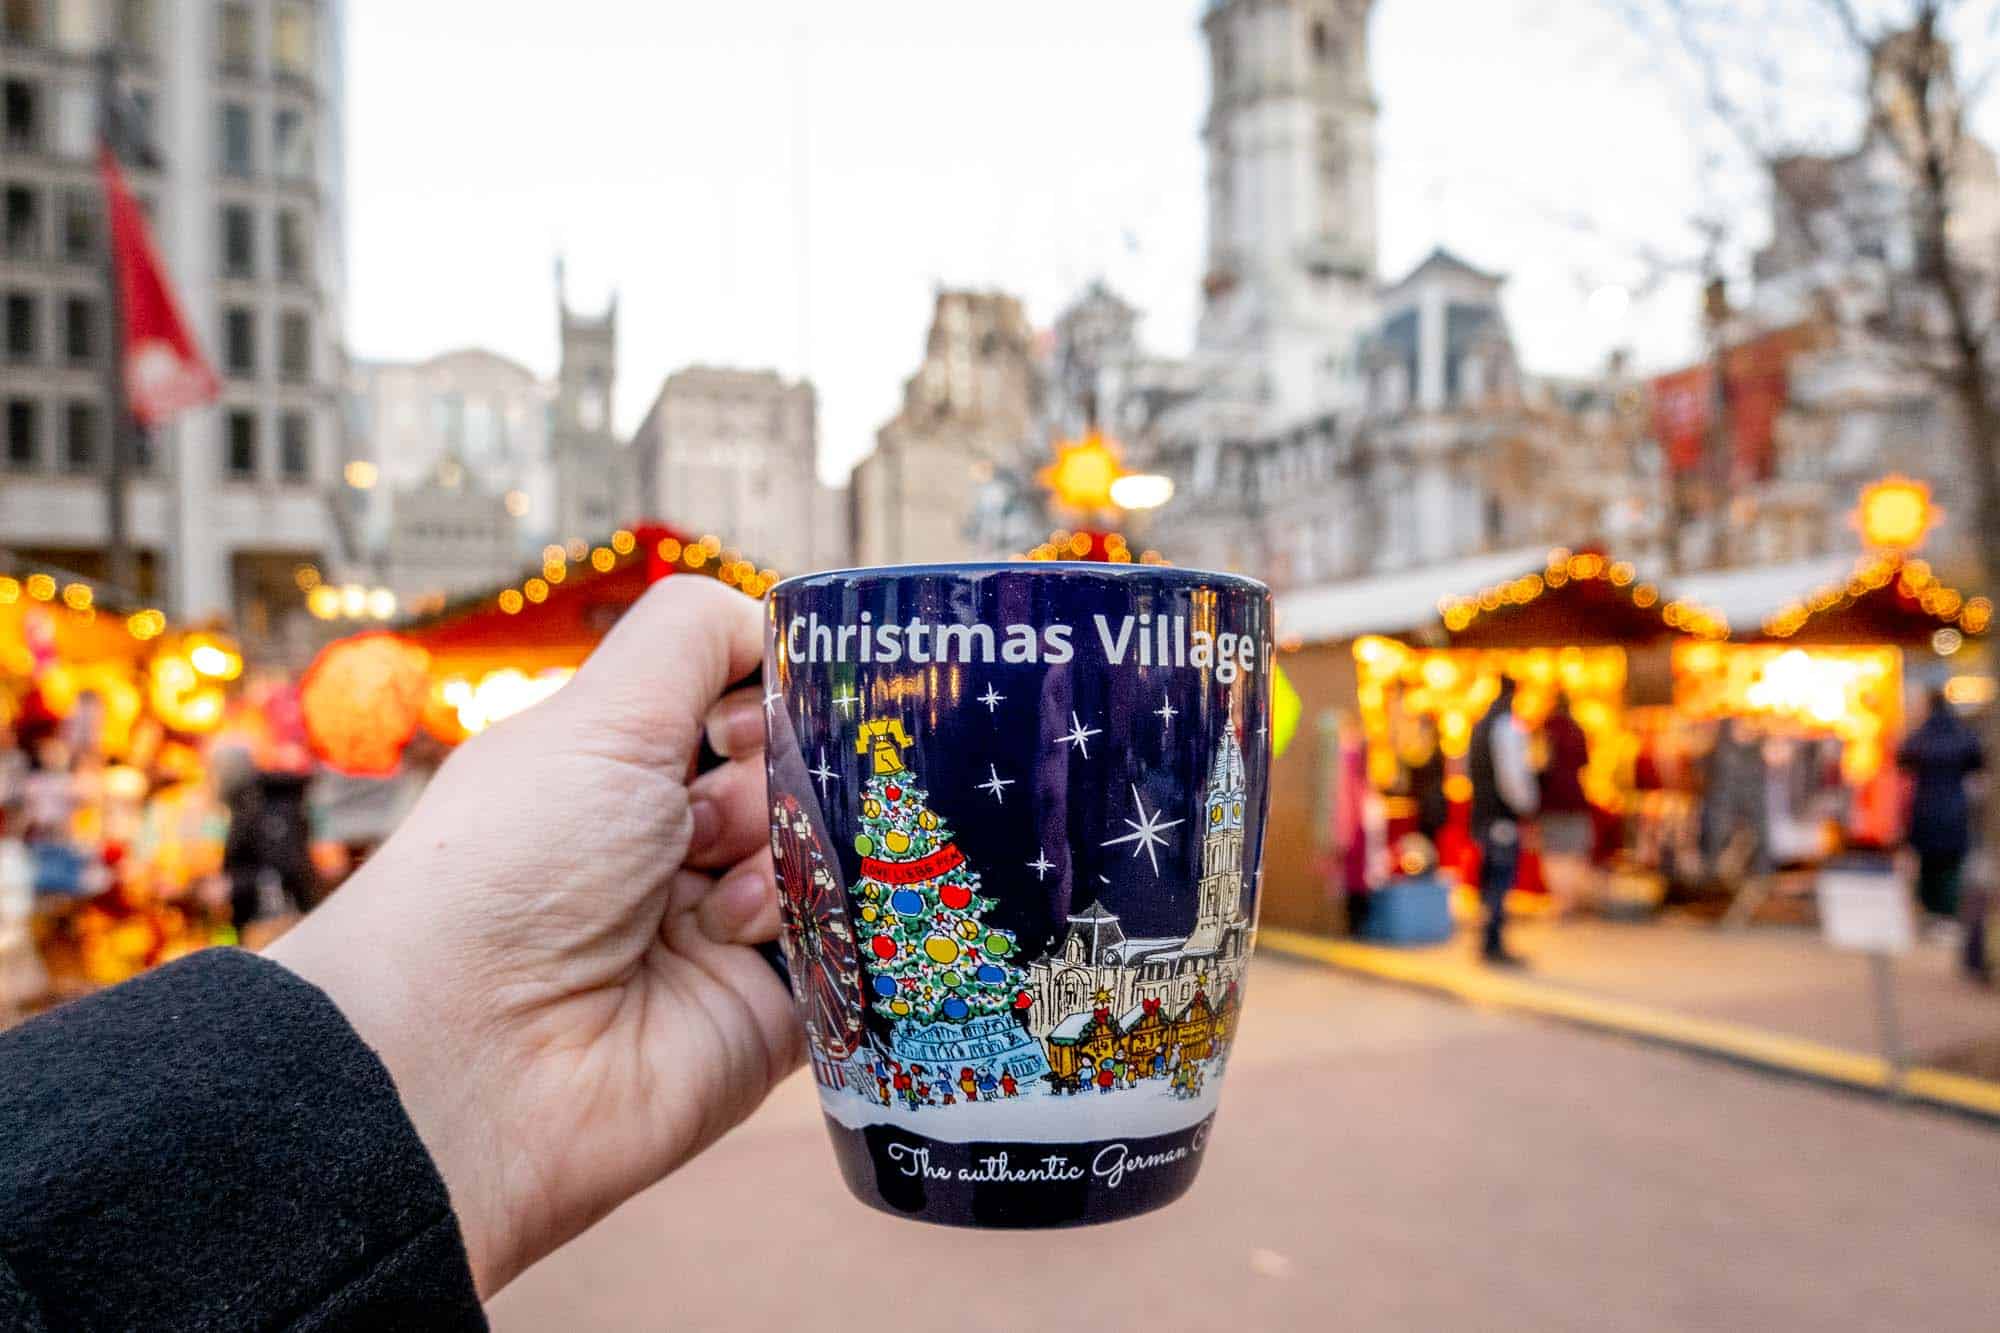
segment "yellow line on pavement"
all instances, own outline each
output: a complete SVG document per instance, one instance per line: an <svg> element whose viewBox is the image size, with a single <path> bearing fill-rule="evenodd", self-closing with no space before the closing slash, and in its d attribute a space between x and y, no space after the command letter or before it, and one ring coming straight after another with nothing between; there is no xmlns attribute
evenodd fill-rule
<svg viewBox="0 0 2000 1333"><path fill-rule="evenodd" d="M1583 994L1542 981L1450 959L1311 935L1276 927L1262 927L1257 934L1258 945L1278 954L1320 962L1346 971L1443 993L1469 1004L1505 1008L1659 1041L1788 1073L1873 1092L1894 1092L1891 1068L1883 1058L1743 1024L1696 1017L1633 1002ZM1925 1067L1905 1069L1900 1091L1915 1099L1984 1117L2000 1119L2000 1083Z"/></svg>

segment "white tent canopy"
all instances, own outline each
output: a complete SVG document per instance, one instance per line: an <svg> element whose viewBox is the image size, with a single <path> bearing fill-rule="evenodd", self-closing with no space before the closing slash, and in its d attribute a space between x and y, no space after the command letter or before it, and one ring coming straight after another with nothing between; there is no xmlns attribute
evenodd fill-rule
<svg viewBox="0 0 2000 1333"><path fill-rule="evenodd" d="M1281 641L1296 638L1307 643L1334 642L1369 634L1391 634L1412 630L1438 619L1439 599L1476 593L1482 588L1540 570L1547 564L1548 548L1533 546L1366 578L1292 590L1275 598L1277 636Z"/></svg>

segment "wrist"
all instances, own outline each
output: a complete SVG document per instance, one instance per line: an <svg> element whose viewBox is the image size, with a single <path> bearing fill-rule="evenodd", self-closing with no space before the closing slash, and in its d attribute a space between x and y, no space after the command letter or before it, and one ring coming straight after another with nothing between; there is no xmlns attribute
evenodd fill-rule
<svg viewBox="0 0 2000 1333"><path fill-rule="evenodd" d="M506 1235L506 1214L495 1175L503 1159L478 1108L489 1104L471 1084L478 1067L467 1055L487 1048L475 1035L458 1031L448 1001L428 993L421 970L397 961L404 936L375 912L355 910L365 890L362 883L353 883L266 950L265 955L322 991L388 1071L403 1108L446 1188L481 1301L488 1299L519 1271Z"/></svg>

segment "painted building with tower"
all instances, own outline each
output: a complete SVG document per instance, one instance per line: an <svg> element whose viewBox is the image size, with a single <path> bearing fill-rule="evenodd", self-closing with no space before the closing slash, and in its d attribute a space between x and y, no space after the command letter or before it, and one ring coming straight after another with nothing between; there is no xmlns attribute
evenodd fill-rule
<svg viewBox="0 0 2000 1333"><path fill-rule="evenodd" d="M1028 1013L1031 1032L1045 1040L1064 1023L1106 1008L1129 1028L1144 1020L1149 1001L1170 1020L1185 1013L1199 992L1218 997L1241 983L1250 942L1250 922L1242 910L1245 773L1241 748L1233 733L1228 731L1212 766L1202 803L1203 846L1195 925L1187 936L1128 937L1116 915L1096 901L1069 917L1067 933L1048 954L1026 966L1024 987L1034 1002Z"/></svg>

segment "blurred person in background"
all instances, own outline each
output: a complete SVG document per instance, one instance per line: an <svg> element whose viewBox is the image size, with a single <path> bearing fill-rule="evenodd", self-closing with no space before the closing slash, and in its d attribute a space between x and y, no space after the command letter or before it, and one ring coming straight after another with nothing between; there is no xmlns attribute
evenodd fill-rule
<svg viewBox="0 0 2000 1333"><path fill-rule="evenodd" d="M1702 791L1699 818L1699 842L1702 859L1712 879L1732 889L1751 876L1763 873L1768 863L1768 824L1767 778L1762 744L1738 717L1725 717L1717 728L1713 744L1701 767Z"/></svg>
<svg viewBox="0 0 2000 1333"><path fill-rule="evenodd" d="M1405 772L1408 795L1414 803L1416 828L1434 847L1449 819L1449 803L1445 788L1447 775L1435 719L1422 713L1413 722L1414 742L1406 757Z"/></svg>
<svg viewBox="0 0 2000 1333"><path fill-rule="evenodd" d="M1522 961L1505 948L1506 895L1514 888L1518 871L1522 822L1535 816L1540 801L1528 757L1528 733L1514 712L1516 682L1503 674L1494 700L1472 731L1467 757L1468 776L1472 784L1471 832L1480 850L1479 886L1485 913L1481 957L1493 965L1518 966Z"/></svg>
<svg viewBox="0 0 2000 1333"><path fill-rule="evenodd" d="M1907 839L1918 858L1918 895L1922 908L1935 926L1954 929L1960 906L1960 881L1971 843L1971 803L1968 780L1984 770L1985 758L1976 734L1957 716L1941 687L1931 690L1924 720L1897 751L1898 766L1914 780Z"/></svg>
<svg viewBox="0 0 2000 1333"><path fill-rule="evenodd" d="M246 750L219 746L216 752L216 784L230 815L222 868L229 883L233 922L240 936L259 921L282 919L306 911L317 901L316 874L310 854L310 832L306 806L307 777L296 773L260 771Z"/></svg>
<svg viewBox="0 0 2000 1333"><path fill-rule="evenodd" d="M1547 758L1540 775L1538 824L1544 873L1557 916L1569 912L1590 896L1594 831L1591 806L1585 794L1582 777L1590 758L1587 735L1574 717L1567 693L1559 694L1542 728Z"/></svg>

